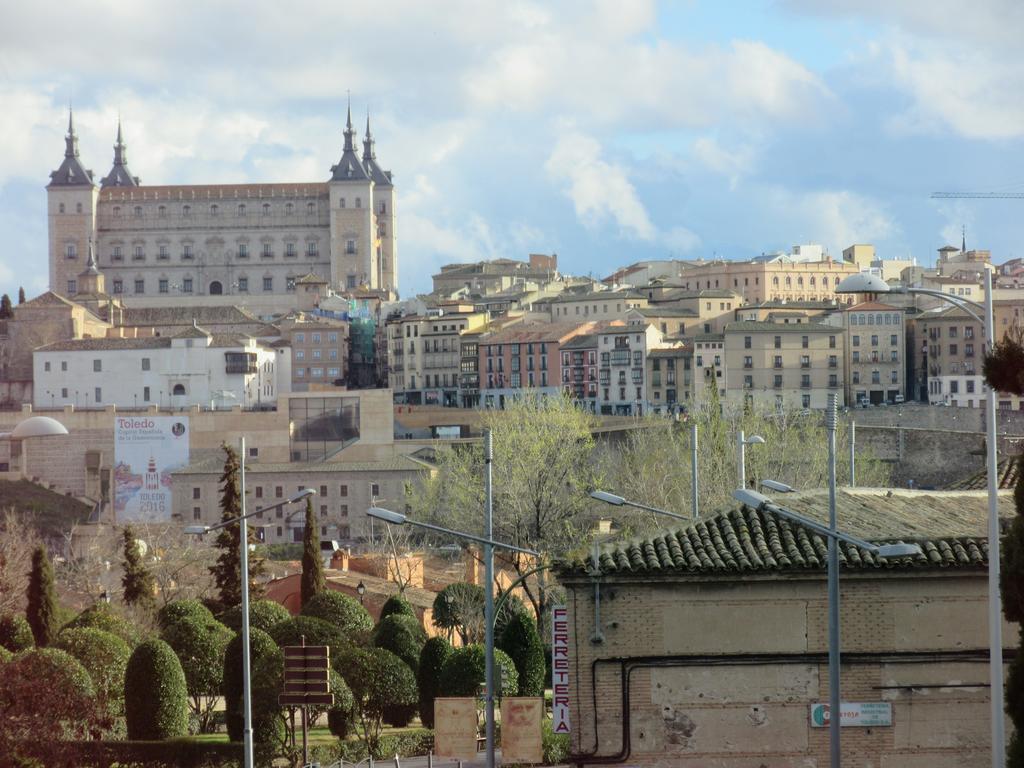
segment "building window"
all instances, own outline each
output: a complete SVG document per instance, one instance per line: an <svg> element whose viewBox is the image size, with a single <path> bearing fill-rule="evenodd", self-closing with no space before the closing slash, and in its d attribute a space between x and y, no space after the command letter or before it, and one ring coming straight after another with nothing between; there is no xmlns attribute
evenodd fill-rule
<svg viewBox="0 0 1024 768"><path fill-rule="evenodd" d="M347 497L348 495L348 486L346 485L341 485L339 489L339 495L342 497Z"/></svg>
<svg viewBox="0 0 1024 768"><path fill-rule="evenodd" d="M273 277L263 277L263 289L265 292L269 292L273 290Z"/></svg>
<svg viewBox="0 0 1024 768"><path fill-rule="evenodd" d="M287 242L285 248L285 257L296 257L296 251L294 242Z"/></svg>
<svg viewBox="0 0 1024 768"><path fill-rule="evenodd" d="M192 260L194 257L193 250L193 246L190 244L183 244L182 259L185 260Z"/></svg>
<svg viewBox="0 0 1024 768"><path fill-rule="evenodd" d="M113 282L113 294L122 294L124 289L123 284L123 280L119 279L115 279Z"/></svg>
<svg viewBox="0 0 1024 768"><path fill-rule="evenodd" d="M151 371L151 362L150 358L141 358L141 371Z"/></svg>
<svg viewBox="0 0 1024 768"><path fill-rule="evenodd" d="M774 348L778 349L782 347L781 340L781 336L776 335L775 337L774 335Z"/></svg>
<svg viewBox="0 0 1024 768"><path fill-rule="evenodd" d="M308 215L314 215L316 211L316 207L313 202L309 202L306 207Z"/></svg>
<svg viewBox="0 0 1024 768"><path fill-rule="evenodd" d="M69 294L73 294L77 292L77 282L75 279L67 280L67 291Z"/></svg>
<svg viewBox="0 0 1024 768"><path fill-rule="evenodd" d="M123 260L123 254L121 246L118 245L113 247L113 249L111 257L111 261L117 261L119 262Z"/></svg>
<svg viewBox="0 0 1024 768"><path fill-rule="evenodd" d="M380 489L379 484L375 483L371 483L371 496L376 497L380 495Z"/></svg>
<svg viewBox="0 0 1024 768"><path fill-rule="evenodd" d="M167 294L169 291L169 284L168 279L162 278L158 280L158 292L162 294Z"/></svg>
<svg viewBox="0 0 1024 768"><path fill-rule="evenodd" d="M142 245L135 245L133 248L133 254L132 261L144 261L145 257L144 250Z"/></svg>
<svg viewBox="0 0 1024 768"><path fill-rule="evenodd" d="M248 248L247 244L243 243L238 243L238 259L246 259L249 257Z"/></svg>
<svg viewBox="0 0 1024 768"><path fill-rule="evenodd" d="M201 497L201 487L193 487L192 492L192 496L193 500L199 500Z"/></svg>
<svg viewBox="0 0 1024 768"><path fill-rule="evenodd" d="M346 239L345 253L350 255L356 253L356 245L354 239Z"/></svg>
<svg viewBox="0 0 1024 768"><path fill-rule="evenodd" d="M182 282L182 293L193 293L193 282L192 278L184 278Z"/></svg>
<svg viewBox="0 0 1024 768"><path fill-rule="evenodd" d="M209 210L210 216L214 217L218 216L219 212L219 206L216 204L211 205Z"/></svg>
<svg viewBox="0 0 1024 768"><path fill-rule="evenodd" d="M93 359L93 372L102 372L102 359Z"/></svg>
<svg viewBox="0 0 1024 768"><path fill-rule="evenodd" d="M262 250L262 258L273 258L272 246L271 242L264 242Z"/></svg>
<svg viewBox="0 0 1024 768"><path fill-rule="evenodd" d="M248 292L248 279L245 277L239 277L237 283L239 293L240 292Z"/></svg>
<svg viewBox="0 0 1024 768"><path fill-rule="evenodd" d="M749 350L752 346L752 337L750 336L745 336L744 339L744 348Z"/></svg>
<svg viewBox="0 0 1024 768"><path fill-rule="evenodd" d="M77 252L76 245L72 243L66 244L66 250L65 254L67 259L77 259Z"/></svg>
<svg viewBox="0 0 1024 768"><path fill-rule="evenodd" d="M143 391L143 398L142 398L145 403L150 401L150 386L144 386Z"/></svg>
<svg viewBox="0 0 1024 768"><path fill-rule="evenodd" d="M162 244L158 246L158 260L166 261L169 260L169 255L168 248L166 244Z"/></svg>
<svg viewBox="0 0 1024 768"><path fill-rule="evenodd" d="M136 279L134 282L134 292L137 294L143 294L145 289L145 283L144 279Z"/></svg>
<svg viewBox="0 0 1024 768"><path fill-rule="evenodd" d="M361 197L356 197L355 200L355 206L357 209L361 208Z"/></svg>
<svg viewBox="0 0 1024 768"><path fill-rule="evenodd" d="M806 348L805 349L809 347L809 337L805 335L806 336L802 336L802 348Z"/></svg>
<svg viewBox="0 0 1024 768"><path fill-rule="evenodd" d="M133 215L136 217L141 217L143 212L142 207L140 206L134 206L133 211Z"/></svg>

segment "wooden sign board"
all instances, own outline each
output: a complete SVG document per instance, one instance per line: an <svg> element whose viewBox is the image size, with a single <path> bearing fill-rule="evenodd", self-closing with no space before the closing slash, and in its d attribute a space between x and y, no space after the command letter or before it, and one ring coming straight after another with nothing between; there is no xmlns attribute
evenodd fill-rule
<svg viewBox="0 0 1024 768"><path fill-rule="evenodd" d="M279 706L298 706L333 705L334 698L333 694L327 693L283 693L278 695Z"/></svg>
<svg viewBox="0 0 1024 768"><path fill-rule="evenodd" d="M285 658L297 657L304 658L329 658L329 646L285 646L283 650Z"/></svg>
<svg viewBox="0 0 1024 768"><path fill-rule="evenodd" d="M542 720L544 709L543 697L504 697L501 703L501 742L502 762L507 763L543 763L542 734Z"/></svg>
<svg viewBox="0 0 1024 768"><path fill-rule="evenodd" d="M470 696L466 698L438 698L434 699L435 737L435 755L454 759L473 760L477 755L477 717L476 700Z"/></svg>

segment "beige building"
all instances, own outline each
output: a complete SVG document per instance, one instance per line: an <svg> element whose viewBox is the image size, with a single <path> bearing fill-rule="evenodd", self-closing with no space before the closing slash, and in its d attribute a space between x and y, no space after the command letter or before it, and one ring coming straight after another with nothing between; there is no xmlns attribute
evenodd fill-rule
<svg viewBox="0 0 1024 768"><path fill-rule="evenodd" d="M729 289L740 295L747 304L773 300L804 301L821 301L836 298L843 303L847 299L843 297L835 297L834 288L843 278L860 271L854 264L826 259L814 262L718 261L686 270L678 281L686 290Z"/></svg>
<svg viewBox="0 0 1024 768"><path fill-rule="evenodd" d="M693 352L693 346L679 343L673 346L656 348L649 351L646 358L646 379L648 411L655 414L672 414L682 407L687 407L691 396Z"/></svg>
<svg viewBox="0 0 1024 768"><path fill-rule="evenodd" d="M442 266L440 272L432 276L433 294L445 297L454 297L459 294L491 294L529 283L542 285L558 278L557 255L530 254L528 263L511 259L498 259L473 263L456 263Z"/></svg>
<svg viewBox="0 0 1024 768"><path fill-rule="evenodd" d="M642 292L631 290L610 290L581 293L563 293L553 298L550 302L552 322L577 321L581 322L593 320L604 321L625 319L629 310L648 306L648 299Z"/></svg>
<svg viewBox="0 0 1024 768"><path fill-rule="evenodd" d="M698 401L704 399L707 395L706 388L714 386L720 399L727 395L727 363L725 351L725 334L700 334L695 337L693 344L694 354L692 388L692 399Z"/></svg>
<svg viewBox="0 0 1024 768"><path fill-rule="evenodd" d="M811 321L800 323L778 323L741 321L728 325L725 334L725 350L727 399L736 406L748 402L763 408L825 409L830 393L838 394L840 407L844 404L844 334L842 328Z"/></svg>
<svg viewBox="0 0 1024 768"><path fill-rule="evenodd" d="M872 264L876 259L875 247L870 244L854 244L844 249L842 253L843 261L855 265L859 271L868 271Z"/></svg>
<svg viewBox="0 0 1024 768"><path fill-rule="evenodd" d="M291 356L291 391L301 392L328 387L339 387L347 384L348 372L349 322L303 312L291 314L278 322L282 343Z"/></svg>
<svg viewBox="0 0 1024 768"><path fill-rule="evenodd" d="M848 308L842 314L846 332L845 362L846 380L846 402L853 404L869 403L873 405L902 402L906 396L905 373L907 368L905 314L902 309L877 302L864 302Z"/></svg>
<svg viewBox="0 0 1024 768"><path fill-rule="evenodd" d="M794 301L771 301L745 305L737 308L734 313L736 321L751 321L785 323L794 322L798 323L816 319L820 320L832 313L842 310L847 305L840 305L834 300L828 301L808 301L804 302Z"/></svg>
<svg viewBox="0 0 1024 768"><path fill-rule="evenodd" d="M69 118L65 155L47 187L48 206L50 289L71 297L79 291L78 280L87 251L94 246L100 271L107 277L107 290L129 305L176 305L205 302L208 297L233 296L232 302L256 306L268 311L294 308L297 277L318 273L336 289L351 289L361 285L396 292L398 284L395 193L390 174L379 166L368 119L361 157L358 153L350 110L340 159L328 181L290 184L144 185L127 168L127 151L119 124L113 166L98 187L81 160L73 121Z"/></svg>
<svg viewBox="0 0 1024 768"><path fill-rule="evenodd" d="M691 768L828 766L829 734L819 710L828 700L828 608L823 538L806 527L766 512L742 508L710 513L707 520L641 538L599 546L596 571L589 555L564 567L557 576L567 590L565 626L567 673L554 695L567 700L574 762L580 765L618 764ZM844 531L871 541L913 540L921 545L925 556L883 562L864 549L842 544L842 699L851 710L873 715L871 724L841 728L844 764L890 768L955 768L990 764L990 718L987 621L987 550L984 539L986 504L985 493L842 489L836 503ZM786 506L824 524L828 506L826 491L786 497ZM1003 625L1006 652L1016 646L1017 625ZM1008 493L999 500L1003 517L1014 515Z"/></svg>

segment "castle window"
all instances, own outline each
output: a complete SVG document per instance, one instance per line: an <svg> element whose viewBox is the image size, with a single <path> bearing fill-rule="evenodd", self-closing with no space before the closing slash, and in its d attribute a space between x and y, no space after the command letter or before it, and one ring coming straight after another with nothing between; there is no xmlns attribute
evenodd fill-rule
<svg viewBox="0 0 1024 768"><path fill-rule="evenodd" d="M65 254L67 259L77 259L77 251L75 243L68 243L66 246L66 250Z"/></svg>
<svg viewBox="0 0 1024 768"><path fill-rule="evenodd" d="M306 207L307 209L307 215L311 215L315 214L315 205L313 202L309 202Z"/></svg>
<svg viewBox="0 0 1024 768"><path fill-rule="evenodd" d="M158 246L158 260L169 260L169 255L167 245L162 244Z"/></svg>
<svg viewBox="0 0 1024 768"><path fill-rule="evenodd" d="M64 212L65 214L65 204L60 202L59 207L59 213L63 214Z"/></svg>
<svg viewBox="0 0 1024 768"><path fill-rule="evenodd" d="M355 201L355 206L357 209L361 208L361 198L356 196Z"/></svg>
<svg viewBox="0 0 1024 768"><path fill-rule="evenodd" d="M307 256L312 257L316 257L318 252L317 245L316 241L309 241L307 244Z"/></svg>
<svg viewBox="0 0 1024 768"><path fill-rule="evenodd" d="M123 280L119 279L115 279L113 282L113 294L122 294L124 289L123 286Z"/></svg>
<svg viewBox="0 0 1024 768"><path fill-rule="evenodd" d="M73 294L77 292L77 284L76 280L72 279L67 281L67 290L69 294Z"/></svg>
<svg viewBox="0 0 1024 768"><path fill-rule="evenodd" d="M181 289L183 293L193 293L193 282L192 278L183 278L182 285Z"/></svg>
<svg viewBox="0 0 1024 768"><path fill-rule="evenodd" d="M296 285L294 277L286 277L286 291L294 291Z"/></svg>
<svg viewBox="0 0 1024 768"><path fill-rule="evenodd" d="M270 215L271 211L271 207L269 203L265 203L262 205L262 209L263 215Z"/></svg>
<svg viewBox="0 0 1024 768"><path fill-rule="evenodd" d="M161 218L166 218L166 206L162 205L158 207L158 216Z"/></svg>
<svg viewBox="0 0 1024 768"><path fill-rule="evenodd" d="M133 215L136 217L141 217L142 215L142 207L140 206L135 206L133 210Z"/></svg>
<svg viewBox="0 0 1024 768"><path fill-rule="evenodd" d="M293 204L289 202L289 203L286 204L285 208L285 212L286 216L291 216L293 213L294 208Z"/></svg>
<svg viewBox="0 0 1024 768"><path fill-rule="evenodd" d="M143 261L145 258L143 246L139 245L135 245L133 251L133 261Z"/></svg>
<svg viewBox="0 0 1024 768"><path fill-rule="evenodd" d="M172 395L177 396L182 396L186 394L184 385L179 383L180 384L175 384L172 391Z"/></svg>
<svg viewBox="0 0 1024 768"><path fill-rule="evenodd" d="M116 218L121 216L121 210L120 206L115 206L113 209L113 214Z"/></svg>
<svg viewBox="0 0 1024 768"><path fill-rule="evenodd" d="M356 254L356 247L355 240L351 239L346 241L345 254Z"/></svg>
<svg viewBox="0 0 1024 768"><path fill-rule="evenodd" d="M270 242L263 242L262 258L273 258L272 245Z"/></svg>
<svg viewBox="0 0 1024 768"><path fill-rule="evenodd" d="M182 260L189 260L193 259L193 249L191 244L183 244Z"/></svg>
<svg viewBox="0 0 1024 768"><path fill-rule="evenodd" d="M263 277L263 291L268 292L273 291L273 277Z"/></svg>
<svg viewBox="0 0 1024 768"><path fill-rule="evenodd" d="M164 278L160 278L158 282L158 289L159 293L163 294L167 294L169 291L169 284L168 279Z"/></svg>
<svg viewBox="0 0 1024 768"><path fill-rule="evenodd" d="M136 279L134 282L134 292L137 294L143 294L145 289L145 283L144 279Z"/></svg>
<svg viewBox="0 0 1024 768"><path fill-rule="evenodd" d="M239 292L248 292L248 279L245 277L239 277L237 283L237 288Z"/></svg>
<svg viewBox="0 0 1024 768"><path fill-rule="evenodd" d="M123 261L123 254L121 246L114 246L111 258L111 261Z"/></svg>
<svg viewBox="0 0 1024 768"><path fill-rule="evenodd" d="M245 216L246 214L246 208L245 204L239 204L237 208L237 215L240 216Z"/></svg>
<svg viewBox="0 0 1024 768"><path fill-rule="evenodd" d="M219 206L216 204L214 204L210 206L210 215L215 217L218 215L219 211Z"/></svg>
<svg viewBox="0 0 1024 768"><path fill-rule="evenodd" d="M183 217L189 217L191 214L191 206L189 205L184 205L182 209L182 213Z"/></svg>
<svg viewBox="0 0 1024 768"><path fill-rule="evenodd" d="M295 244L292 242L288 242L286 244L286 248L285 257L295 257L296 255Z"/></svg>
<svg viewBox="0 0 1024 768"><path fill-rule="evenodd" d="M80 214L83 212L83 207L81 203L77 203L76 206L76 212Z"/></svg>
<svg viewBox="0 0 1024 768"><path fill-rule="evenodd" d="M339 203L339 208L344 209L346 206L346 202L345 198L340 198Z"/></svg>
<svg viewBox="0 0 1024 768"><path fill-rule="evenodd" d="M238 246L238 258L243 259L247 259L249 256L247 244L241 242Z"/></svg>
<svg viewBox="0 0 1024 768"><path fill-rule="evenodd" d="M386 204L383 200L380 204L380 213L382 214L386 214Z"/></svg>

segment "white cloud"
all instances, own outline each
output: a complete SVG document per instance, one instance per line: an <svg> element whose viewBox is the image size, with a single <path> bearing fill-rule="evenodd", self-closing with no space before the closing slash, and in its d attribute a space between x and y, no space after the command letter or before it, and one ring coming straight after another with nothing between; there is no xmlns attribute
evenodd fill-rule
<svg viewBox="0 0 1024 768"><path fill-rule="evenodd" d="M794 243L822 243L834 256L853 243L873 243L890 238L899 228L882 205L868 197L845 190L824 190L809 192L799 192L777 187L768 191L768 201L777 218L776 222Z"/></svg>
<svg viewBox="0 0 1024 768"><path fill-rule="evenodd" d="M753 148L747 145L739 146L732 150L726 149L713 137L704 136L697 139L693 146L693 154L704 166L728 178L731 188L735 189L740 179L753 170L755 155Z"/></svg>
<svg viewBox="0 0 1024 768"><path fill-rule="evenodd" d="M653 241L656 230L624 169L601 158L601 146L595 139L578 132L569 132L559 139L545 165L547 173L562 189L565 195L572 201L577 216L587 227L598 227L608 220L615 222L624 236Z"/></svg>

